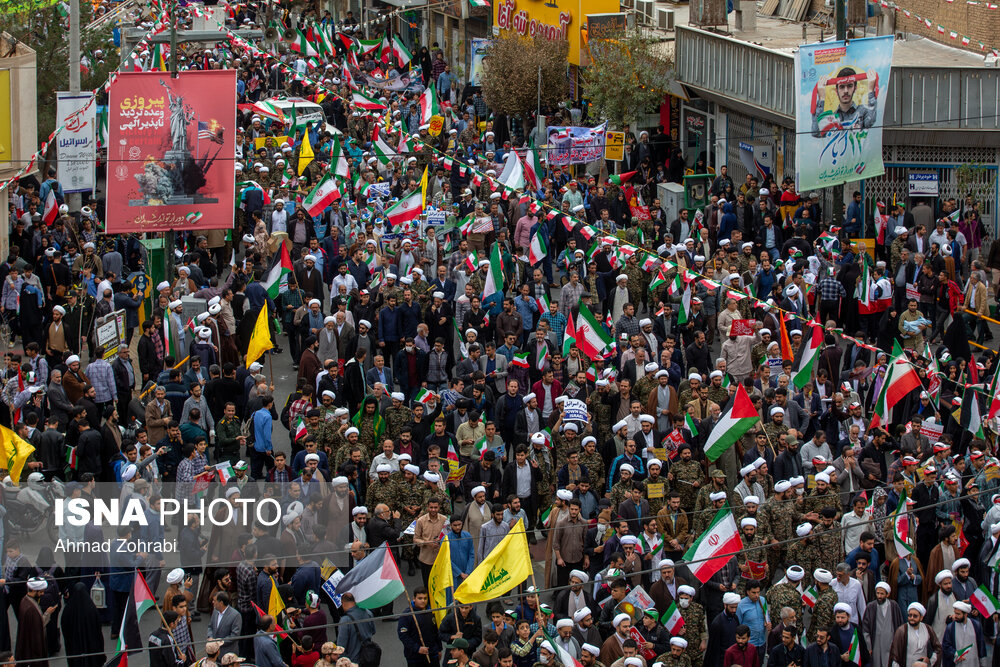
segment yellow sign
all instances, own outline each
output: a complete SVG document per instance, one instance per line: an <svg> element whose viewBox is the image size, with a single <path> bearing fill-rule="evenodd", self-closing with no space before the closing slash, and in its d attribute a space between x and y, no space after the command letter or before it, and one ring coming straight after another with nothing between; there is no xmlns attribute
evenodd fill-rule
<svg viewBox="0 0 1000 667"><path fill-rule="evenodd" d="M290 142L290 138L286 136L269 137L260 137L254 138L255 151L265 147L278 150L281 144L286 142Z"/></svg>
<svg viewBox="0 0 1000 667"><path fill-rule="evenodd" d="M522 36L568 42L567 62L577 66L581 65L581 35L583 19L586 15L615 12L620 12L619 0L570 0L558 3L541 0L497 0L492 3L493 22L495 32L510 31Z"/></svg>
<svg viewBox="0 0 1000 667"><path fill-rule="evenodd" d="M443 116L435 115L431 117L428 130L428 134L432 136L439 136L442 132L444 120Z"/></svg>
<svg viewBox="0 0 1000 667"><path fill-rule="evenodd" d="M606 135L605 155L604 156L606 160L619 161L623 159L625 135L624 132L614 132L608 131Z"/></svg>
<svg viewBox="0 0 1000 667"><path fill-rule="evenodd" d="M13 148L12 121L11 90L11 74L9 69L0 70L0 163L10 162L14 161Z"/></svg>
<svg viewBox="0 0 1000 667"><path fill-rule="evenodd" d="M656 483L654 484L647 484L647 499L658 499L664 497L664 483Z"/></svg>

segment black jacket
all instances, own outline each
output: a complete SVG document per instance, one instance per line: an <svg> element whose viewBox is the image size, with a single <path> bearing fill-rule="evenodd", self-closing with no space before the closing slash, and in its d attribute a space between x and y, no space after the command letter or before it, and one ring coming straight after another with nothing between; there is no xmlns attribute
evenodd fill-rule
<svg viewBox="0 0 1000 667"><path fill-rule="evenodd" d="M512 495L516 495L517 487L517 463L513 459L506 467L502 476L501 489L501 497L505 499ZM531 479L532 491L534 492L540 479L540 469L535 466L531 466L530 461L528 464L531 472Z"/></svg>
<svg viewBox="0 0 1000 667"><path fill-rule="evenodd" d="M155 381L156 377L162 369L162 362L157 358L156 353L155 346L150 336L142 335L139 340L137 346L139 366L141 374L148 377L149 380Z"/></svg>

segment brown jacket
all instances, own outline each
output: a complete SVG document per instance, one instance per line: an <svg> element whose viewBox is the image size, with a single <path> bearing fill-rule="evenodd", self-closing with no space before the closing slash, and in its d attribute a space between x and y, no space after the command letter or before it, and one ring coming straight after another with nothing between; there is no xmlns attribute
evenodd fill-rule
<svg viewBox="0 0 1000 667"><path fill-rule="evenodd" d="M68 399L71 403L76 404L83 395L85 385L89 385L89 380L86 375L82 370L75 374L67 369L63 376L62 384Z"/></svg>
<svg viewBox="0 0 1000 667"><path fill-rule="evenodd" d="M145 426L147 430L148 442L153 444L157 443L166 436L166 432L167 426L172 418L171 405L168 401L164 400L164 408L162 412L154 397L146 406L145 413Z"/></svg>
<svg viewBox="0 0 1000 667"><path fill-rule="evenodd" d="M689 522L685 512L679 510L675 521L671 521L669 508L665 506L657 513L657 523L664 540L664 550L673 550L669 544L670 540L675 539L677 540L682 550L686 547L688 542L691 538L689 531Z"/></svg>
<svg viewBox="0 0 1000 667"><path fill-rule="evenodd" d="M657 411L659 385L650 390L647 396L645 408L645 412L658 418L660 417ZM672 415L677 414L678 403L678 399L676 390L668 385L669 391L668 409Z"/></svg>

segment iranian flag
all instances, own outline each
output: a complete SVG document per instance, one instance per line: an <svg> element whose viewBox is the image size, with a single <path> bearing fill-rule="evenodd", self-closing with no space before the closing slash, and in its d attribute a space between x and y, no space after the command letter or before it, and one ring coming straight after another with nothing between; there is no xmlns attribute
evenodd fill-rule
<svg viewBox="0 0 1000 667"><path fill-rule="evenodd" d="M495 293L503 291L504 284L503 267L499 244L494 244L490 256L490 262L483 288L483 299L484 299Z"/></svg>
<svg viewBox="0 0 1000 667"><path fill-rule="evenodd" d="M863 315L877 313L885 311L891 303L891 295L887 295L883 294L881 299L876 299L873 293L874 287L874 282L871 277L867 263L863 263L863 269L861 279L855 296L859 299L859 313Z"/></svg>
<svg viewBox="0 0 1000 667"><path fill-rule="evenodd" d="M323 213L323 211L335 201L341 198L341 193L337 185L333 171L327 171L321 179L305 198L302 203L303 207L310 216L315 217Z"/></svg>
<svg viewBox="0 0 1000 667"><path fill-rule="evenodd" d="M913 555L915 552L910 534L911 530L910 518L906 511L907 499L907 494L905 488L899 499L893 518L893 539L897 554L906 554Z"/></svg>
<svg viewBox="0 0 1000 667"><path fill-rule="evenodd" d="M54 223L58 215L58 205L54 194L54 190L50 188L45 199L42 217L43 222L50 227Z"/></svg>
<svg viewBox="0 0 1000 667"><path fill-rule="evenodd" d="M661 622L672 636L676 636L680 629L684 627L685 623L675 600L662 615L660 619Z"/></svg>
<svg viewBox="0 0 1000 667"><path fill-rule="evenodd" d="M540 517L543 527L548 528L550 527L551 510L552 508L551 506L545 510Z"/></svg>
<svg viewBox="0 0 1000 667"><path fill-rule="evenodd" d="M382 111L387 110L385 106L377 100L367 96L359 91L352 91L352 104L356 107L370 111Z"/></svg>
<svg viewBox="0 0 1000 667"><path fill-rule="evenodd" d="M432 82L421 94L419 98L419 105L421 113L421 124L429 123L432 116L440 115L440 107L435 88L434 83Z"/></svg>
<svg viewBox="0 0 1000 667"><path fill-rule="evenodd" d="M641 553L643 556L648 555L655 555L662 552L663 542L664 541L657 539L656 543L651 546L645 532L643 532L639 537Z"/></svg>
<svg viewBox="0 0 1000 667"><path fill-rule="evenodd" d="M731 557L743 549L743 545L735 518L727 505L718 511L710 524L684 555L684 561L688 563L690 572L704 585L715 573L724 567Z"/></svg>
<svg viewBox="0 0 1000 667"><path fill-rule="evenodd" d="M921 386L921 381L915 369L903 356L899 356L890 364L880 392L877 398L869 428L875 428L884 423L888 423L890 414L893 408L911 392Z"/></svg>
<svg viewBox="0 0 1000 667"><path fill-rule="evenodd" d="M548 313L550 309L550 300L547 295L543 294L540 298L535 299L540 314Z"/></svg>
<svg viewBox="0 0 1000 667"><path fill-rule="evenodd" d="M542 261L547 255L547 245L543 236L536 231L531 240L529 249L528 258L529 265L534 265Z"/></svg>
<svg viewBox="0 0 1000 667"><path fill-rule="evenodd" d="M281 292L287 290L287 277L293 270L293 265L286 244L282 243L278 259L261 281L271 299L276 299Z"/></svg>
<svg viewBox="0 0 1000 667"><path fill-rule="evenodd" d="M524 177L527 185L534 190L540 190L542 186L543 173L539 158L538 153L534 148L530 148L525 155L524 162Z"/></svg>
<svg viewBox="0 0 1000 667"><path fill-rule="evenodd" d="M489 448L486 437L485 436L473 444L479 459L481 460L486 452Z"/></svg>
<svg viewBox="0 0 1000 667"><path fill-rule="evenodd" d="M219 476L220 483L224 485L229 481L235 477L235 472L229 460L224 462L214 465Z"/></svg>
<svg viewBox="0 0 1000 667"><path fill-rule="evenodd" d="M575 658L575 657L554 641L552 637L543 628L542 630L545 639L540 645L546 648L550 648L555 654L555 661L551 664L563 667L582 667L582 663ZM488 0L469 0L473 7L489 6ZM479 2L484 2L487 4L476 4Z"/></svg>
<svg viewBox="0 0 1000 667"><path fill-rule="evenodd" d="M405 591L400 571L393 556L384 542L359 562L337 583L336 590L338 595L352 593L358 606L364 609L374 609L391 603Z"/></svg>
<svg viewBox="0 0 1000 667"><path fill-rule="evenodd" d="M803 603L811 609L815 606L818 598L818 593L814 586L810 586L802 595L802 599Z"/></svg>
<svg viewBox="0 0 1000 667"><path fill-rule="evenodd" d="M812 330L812 334L810 338L806 340L806 344L802 352L798 367L794 372L792 380L795 386L800 389L804 388L811 380L816 365L819 359L819 352L824 340L824 332L822 326L815 323L810 323Z"/></svg>
<svg viewBox="0 0 1000 667"><path fill-rule="evenodd" d="M732 406L720 419L708 436L705 445L705 452L708 460L714 462L753 426L761 420L742 383L737 387Z"/></svg>
<svg viewBox="0 0 1000 667"><path fill-rule="evenodd" d="M422 388L414 395L413 400L418 403L425 404L425 405L433 401L436 394L433 393L424 388Z"/></svg>
<svg viewBox="0 0 1000 667"><path fill-rule="evenodd" d="M334 136L330 156L330 162L329 173L337 177L347 179L349 176L349 162L344 152L342 144L338 136Z"/></svg>
<svg viewBox="0 0 1000 667"><path fill-rule="evenodd" d="M515 353L513 358L510 363L510 365L515 367L522 368L529 368L530 364L528 360L529 354L528 352L522 352L518 353Z"/></svg>
<svg viewBox="0 0 1000 667"><path fill-rule="evenodd" d="M449 438L448 449L446 455L446 460L452 461L456 463L459 461L459 457L458 452L453 441Z"/></svg>
<svg viewBox="0 0 1000 667"><path fill-rule="evenodd" d="M970 595L970 602L975 609L979 612L982 618L987 619L991 618L994 613L1000 612L1000 602L990 592L985 585L981 585Z"/></svg>
<svg viewBox="0 0 1000 667"><path fill-rule="evenodd" d="M422 194L420 190L415 190L385 211L385 216L391 227L393 227L410 222L418 218L421 214L423 210L422 203Z"/></svg>
<svg viewBox="0 0 1000 667"><path fill-rule="evenodd" d="M489 0L469 0L470 6L473 8L482 8L491 6Z"/></svg>
<svg viewBox="0 0 1000 667"><path fill-rule="evenodd" d="M987 412L987 419L990 420L994 419L1000 411L1000 372L994 373L994 376L988 394L992 397L990 406Z"/></svg>
<svg viewBox="0 0 1000 667"><path fill-rule="evenodd" d="M296 423L292 439L293 442L297 442L301 438L307 435L307 431L303 417L299 417L296 422Z"/></svg>
<svg viewBox="0 0 1000 667"><path fill-rule="evenodd" d="M691 311L691 302L692 296L690 283L685 288L678 308L677 321L678 326L688 323Z"/></svg>
<svg viewBox="0 0 1000 667"><path fill-rule="evenodd" d="M966 646L955 651L955 656L954 658L956 662L961 661L968 657L974 648L974 644L970 644ZM854 634L857 634L856 629Z"/></svg>
<svg viewBox="0 0 1000 667"><path fill-rule="evenodd" d="M590 359L602 358L613 342L612 336L607 332L587 306L581 303L575 325L577 344L581 351Z"/></svg>
<svg viewBox="0 0 1000 667"><path fill-rule="evenodd" d="M856 627L855 628L847 651L848 657L847 662L859 665L861 664L861 651L860 638Z"/></svg>
<svg viewBox="0 0 1000 667"><path fill-rule="evenodd" d="M392 54L403 67L412 60L412 55L403 42L398 34L394 34L392 41Z"/></svg>

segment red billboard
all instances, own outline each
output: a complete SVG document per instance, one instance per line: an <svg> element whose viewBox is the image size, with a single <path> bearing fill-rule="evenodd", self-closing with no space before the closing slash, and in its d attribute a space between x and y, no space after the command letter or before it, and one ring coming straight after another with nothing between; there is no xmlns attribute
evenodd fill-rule
<svg viewBox="0 0 1000 667"><path fill-rule="evenodd" d="M107 232L112 233L147 232L232 228L234 219L236 100L236 70L183 71L176 79L166 72L127 72L119 74L109 93L107 192Z"/></svg>

